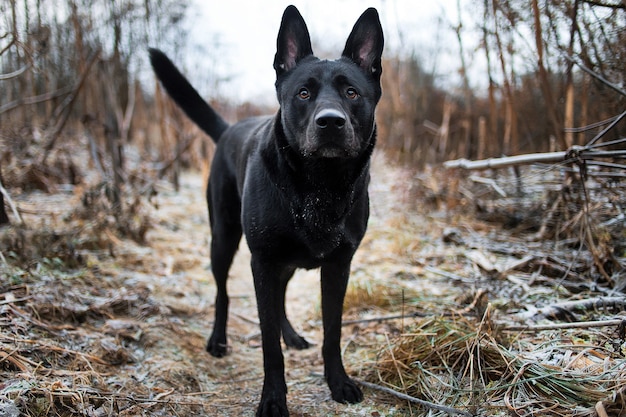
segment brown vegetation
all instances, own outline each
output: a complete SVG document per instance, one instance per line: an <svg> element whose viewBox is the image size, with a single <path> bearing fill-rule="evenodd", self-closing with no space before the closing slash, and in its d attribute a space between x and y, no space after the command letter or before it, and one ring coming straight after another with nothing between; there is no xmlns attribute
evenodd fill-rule
<svg viewBox="0 0 626 417"><path fill-rule="evenodd" d="M486 0L479 6L472 2L474 19L480 22L477 28L465 28L462 22L453 22L456 31L472 31L481 36L480 50L465 51L459 34L460 54L486 54L486 72L484 80L473 80L474 84L487 81L486 91L472 89L461 55L459 67L462 81L458 91L440 87L436 76L421 65L419 54L388 58L385 63L384 94L379 114L381 143L397 160L418 166L459 158L478 159L533 152L564 151L574 145L583 145L599 131L599 127L576 129L614 117L623 112L626 100L623 87L614 89L625 84L624 50L625 40L626 11L620 2L589 2L533 1L530 14L528 1L515 1ZM614 140L623 137L626 122L622 121L605 140ZM533 34L533 44L523 36Z"/></svg>
<svg viewBox="0 0 626 417"><path fill-rule="evenodd" d="M456 92L422 67L418 54L386 53L384 95L378 114L380 152L374 161L371 226L357 258L345 307L344 353L349 371L369 387L365 404L350 406L333 404L324 386L319 349L286 353L294 415L443 415L453 409L465 415L617 416L626 413L624 309L626 238L624 233L626 96L624 92L626 7L621 1L484 0L475 10L481 25L471 30L463 20L452 24L461 55L484 54L487 62L485 91L473 89L467 61L460 59L461 84ZM8 416L185 415L251 415L260 390L260 351L253 292L244 248L233 273L234 293L230 356L223 361L209 360L204 349L214 289L208 269L208 229L202 189L213 147L158 89L140 76L146 57L137 53L152 42L169 45L177 54L184 55L185 3L170 1L92 1L56 1L53 9L43 1L0 1L0 226L0 374L0 411ZM320 344L316 275L301 274L290 290L290 313L311 341ZM261 111L251 103L235 109L225 101L214 103L232 120ZM457 158L471 159L481 170L446 169L438 163ZM462 36L468 29L480 34L481 48L469 52ZM557 163L522 154L554 151L563 156ZM483 160L506 155L522 158L514 160Z"/></svg>

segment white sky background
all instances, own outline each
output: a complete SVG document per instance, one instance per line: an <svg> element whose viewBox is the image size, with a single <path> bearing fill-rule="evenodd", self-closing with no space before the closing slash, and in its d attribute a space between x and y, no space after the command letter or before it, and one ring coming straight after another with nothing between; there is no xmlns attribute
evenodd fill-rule
<svg viewBox="0 0 626 417"><path fill-rule="evenodd" d="M272 67L275 51L277 34L283 11L288 4L295 4L307 23L316 55L327 58L338 58L349 33L361 13L369 6L378 8L385 36L385 54L389 56L399 53L415 53L422 61L424 70L434 71L448 88L459 87L461 82L458 73L460 65L459 47L452 27L458 25L457 0L373 0L366 2L355 0L336 0L332 2L296 0L193 0L189 10L191 32L186 53L190 54L181 65L193 84L204 97L221 96L238 102L260 100L268 104L275 104L274 84L275 74ZM480 54L472 53L477 44L475 24L469 11L475 1L461 0L461 8L465 35L464 40L468 66L474 67L473 57Z"/></svg>

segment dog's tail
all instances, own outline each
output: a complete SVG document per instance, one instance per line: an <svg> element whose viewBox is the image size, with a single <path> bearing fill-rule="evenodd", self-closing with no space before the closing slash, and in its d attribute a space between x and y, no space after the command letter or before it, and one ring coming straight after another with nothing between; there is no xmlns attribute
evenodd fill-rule
<svg viewBox="0 0 626 417"><path fill-rule="evenodd" d="M157 49L150 48L149 51L151 64L157 76L168 93L189 118L194 122L217 143L223 132L228 128L228 124L199 94L165 54Z"/></svg>

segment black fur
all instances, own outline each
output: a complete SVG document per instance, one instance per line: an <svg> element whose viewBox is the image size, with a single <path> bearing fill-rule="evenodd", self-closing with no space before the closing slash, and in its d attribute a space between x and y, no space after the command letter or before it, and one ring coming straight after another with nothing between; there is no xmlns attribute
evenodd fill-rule
<svg viewBox="0 0 626 417"><path fill-rule="evenodd" d="M284 13L278 36L274 67L277 75L276 88L280 109L275 116L248 119L230 126L204 101L164 54L157 50L149 50L153 68L166 89L186 114L218 143L212 166L207 195L212 232L211 255L213 272L217 285L216 312L213 332L206 348L212 356L221 357L227 353L226 323L229 302L226 287L228 272L243 232L249 245L262 335L265 379L257 416L287 416L283 355L280 343L281 333L287 346L303 350L310 344L294 330L285 314L284 303L287 284L297 268L321 268L325 374L333 400L352 404L362 400L362 392L344 371L340 350L342 304L348 281L351 260L365 232L369 213L368 187L370 157L374 147L376 134L374 112L381 95L380 79L383 36L377 12L371 8L365 11L354 26L341 57L336 61L321 60L313 56L308 30L298 10L290 5Z"/></svg>

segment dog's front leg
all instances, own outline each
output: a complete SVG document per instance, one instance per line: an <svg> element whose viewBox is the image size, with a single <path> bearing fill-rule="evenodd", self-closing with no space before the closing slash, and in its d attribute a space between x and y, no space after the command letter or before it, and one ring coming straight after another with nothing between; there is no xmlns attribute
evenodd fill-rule
<svg viewBox="0 0 626 417"><path fill-rule="evenodd" d="M282 287L280 278L283 274L283 268L270 261L264 260L253 254L252 259L252 265L261 331L264 366L264 382L261 400L256 415L258 417L285 417L289 415L286 404L286 396L287 390L284 373L284 361L280 343L281 329L281 315Z"/></svg>
<svg viewBox="0 0 626 417"><path fill-rule="evenodd" d="M325 375L334 400L341 403L356 403L362 401L363 395L360 389L346 374L342 361L340 347L343 303L349 277L350 261L337 264L329 264L322 267L321 272L322 298L322 307L324 334L324 338L322 351L324 360Z"/></svg>

